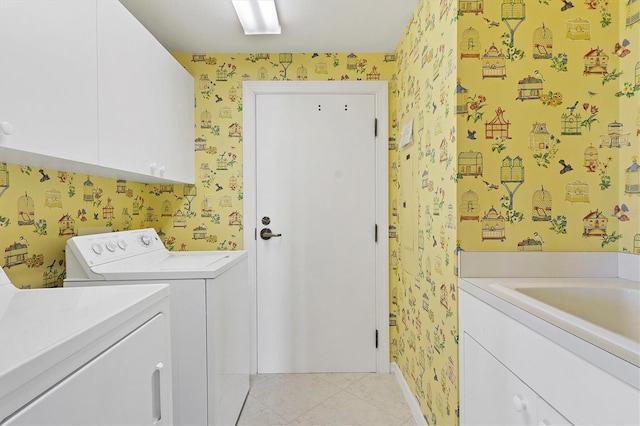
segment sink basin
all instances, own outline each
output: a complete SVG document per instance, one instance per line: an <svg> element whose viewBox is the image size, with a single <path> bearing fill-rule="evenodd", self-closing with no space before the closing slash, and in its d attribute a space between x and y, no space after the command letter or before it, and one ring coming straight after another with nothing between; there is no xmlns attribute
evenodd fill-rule
<svg viewBox="0 0 640 426"><path fill-rule="evenodd" d="M630 339L636 343L640 343L640 291L635 289L616 287L527 287L514 288L514 290L538 301L610 331Z"/></svg>

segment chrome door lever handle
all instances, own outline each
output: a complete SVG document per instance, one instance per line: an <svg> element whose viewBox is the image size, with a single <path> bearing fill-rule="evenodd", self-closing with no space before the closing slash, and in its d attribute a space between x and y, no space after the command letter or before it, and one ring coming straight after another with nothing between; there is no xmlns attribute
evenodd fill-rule
<svg viewBox="0 0 640 426"><path fill-rule="evenodd" d="M265 228L260 231L260 237L264 240L269 240L270 238L277 237L281 237L282 235L281 233L277 233L277 234L270 232L272 231L268 228Z"/></svg>

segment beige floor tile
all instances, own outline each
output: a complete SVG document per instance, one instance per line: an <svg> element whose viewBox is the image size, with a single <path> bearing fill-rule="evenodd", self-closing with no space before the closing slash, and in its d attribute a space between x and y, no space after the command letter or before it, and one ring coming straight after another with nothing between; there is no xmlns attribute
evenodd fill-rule
<svg viewBox="0 0 640 426"><path fill-rule="evenodd" d="M250 395L249 394L237 423L238 426L267 426L286 425L287 421L265 405Z"/></svg>
<svg viewBox="0 0 640 426"><path fill-rule="evenodd" d="M340 392L296 419L289 424L294 425L353 425L384 426L401 426L405 420L396 418L375 406L364 401L345 391Z"/></svg>
<svg viewBox="0 0 640 426"><path fill-rule="evenodd" d="M319 377L337 386L341 389L343 389L349 386L358 380L363 378L372 373L316 373L318 377Z"/></svg>
<svg viewBox="0 0 640 426"><path fill-rule="evenodd" d="M371 374L355 382L344 390L400 419L406 419L412 416L410 409L406 401L395 376L392 374Z"/></svg>

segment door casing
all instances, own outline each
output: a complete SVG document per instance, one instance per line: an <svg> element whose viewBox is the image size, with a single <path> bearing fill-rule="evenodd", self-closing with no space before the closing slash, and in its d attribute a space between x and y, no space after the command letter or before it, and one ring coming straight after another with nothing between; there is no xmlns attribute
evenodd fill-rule
<svg viewBox="0 0 640 426"><path fill-rule="evenodd" d="M378 331L377 373L389 373L389 296L388 201L388 85L386 81L357 81L353 82L321 81L316 82L296 81L270 81L266 82L246 81L243 84L243 156L244 248L248 253L249 273L252 313L251 321L252 327L251 374L257 374L257 284L256 259L257 241L255 236L257 223L256 176L256 96L262 94L371 94L375 96L375 105L377 121L376 152L376 203L375 212L378 231L376 249L376 327Z"/></svg>

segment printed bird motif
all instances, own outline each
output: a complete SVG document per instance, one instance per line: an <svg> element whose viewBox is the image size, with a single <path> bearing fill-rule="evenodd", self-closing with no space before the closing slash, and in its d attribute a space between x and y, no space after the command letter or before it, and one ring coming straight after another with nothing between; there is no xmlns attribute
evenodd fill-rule
<svg viewBox="0 0 640 426"><path fill-rule="evenodd" d="M501 24L500 23L486 18L482 18L488 23L488 27L490 28L493 27L497 27Z"/></svg>
<svg viewBox="0 0 640 426"><path fill-rule="evenodd" d="M612 215L619 219L621 221L629 221L630 219L628 215L626 214L629 210L625 203L621 204L623 205L616 205L614 208L613 214Z"/></svg>
<svg viewBox="0 0 640 426"><path fill-rule="evenodd" d="M569 9L574 7L573 3L570 1L566 0L562 0L562 2L565 4L561 7L561 11L565 11Z"/></svg>
<svg viewBox="0 0 640 426"><path fill-rule="evenodd" d="M476 140L476 130L467 130L467 138L472 140Z"/></svg>
<svg viewBox="0 0 640 426"><path fill-rule="evenodd" d="M538 69L534 71L534 76L535 78L540 80L544 82L545 81L543 76Z"/></svg>
<svg viewBox="0 0 640 426"><path fill-rule="evenodd" d="M627 47L630 43L628 39L624 39L621 43L616 42L614 49L614 53L621 58L625 57L626 56L630 53L631 53L629 49Z"/></svg>
<svg viewBox="0 0 640 426"><path fill-rule="evenodd" d="M595 96L597 93L598 92L588 91L587 90L587 94L591 97Z"/></svg>
<svg viewBox="0 0 640 426"><path fill-rule="evenodd" d="M493 184L487 181L483 180L483 182L487 188L488 191L495 189L499 189L499 186L497 184Z"/></svg>
<svg viewBox="0 0 640 426"><path fill-rule="evenodd" d="M539 234L538 232L534 232L532 240L542 243L544 243L543 239L542 238Z"/></svg>
<svg viewBox="0 0 640 426"><path fill-rule="evenodd" d="M566 163L563 159L559 160L559 165L560 163L563 167L560 172L560 174L564 174L568 172L573 170L572 166L571 165Z"/></svg>
<svg viewBox="0 0 640 426"><path fill-rule="evenodd" d="M47 267L48 272L51 272L56 263L57 260L55 258L52 263L49 265Z"/></svg>
<svg viewBox="0 0 640 426"><path fill-rule="evenodd" d="M575 103L571 106L566 107L566 109L570 111L570 113L573 113L577 106L579 102L580 101L575 101Z"/></svg>
<svg viewBox="0 0 640 426"><path fill-rule="evenodd" d="M50 179L49 175L45 173L43 169L39 169L39 173L41 174L40 182L44 182Z"/></svg>

